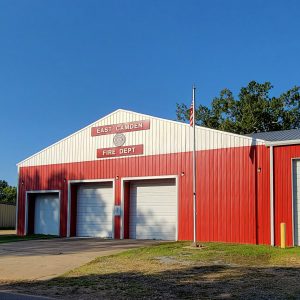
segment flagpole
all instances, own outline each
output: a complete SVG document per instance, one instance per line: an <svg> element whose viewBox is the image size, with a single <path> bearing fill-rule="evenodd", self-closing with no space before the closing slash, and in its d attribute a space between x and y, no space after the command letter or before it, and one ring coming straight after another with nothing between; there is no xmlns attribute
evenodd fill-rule
<svg viewBox="0 0 300 300"><path fill-rule="evenodd" d="M197 223L196 216L197 216L196 207L196 138L195 125L196 121L195 114L196 107L195 102L195 98L196 88L194 84L193 87L192 97L193 107L193 158L192 156L193 164L193 246L197 247L197 226L196 228Z"/></svg>

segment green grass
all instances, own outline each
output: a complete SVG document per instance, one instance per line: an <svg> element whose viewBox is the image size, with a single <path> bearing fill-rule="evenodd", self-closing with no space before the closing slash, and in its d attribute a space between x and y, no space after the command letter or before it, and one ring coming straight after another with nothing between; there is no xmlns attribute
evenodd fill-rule
<svg viewBox="0 0 300 300"><path fill-rule="evenodd" d="M281 249L277 247L273 247L261 245L248 245L221 243L202 243L203 247L195 249L190 246L190 242L173 242L169 243L163 243L158 245L140 248L126 251L119 254L97 258L89 263L65 274L64 278L71 276L81 276L112 274L123 272L134 272L138 270L144 273L154 273L162 271L167 271L174 268L180 268L187 265L191 266L204 265L224 265L248 267L250 266L267 267L292 267L296 266L300 267L300 247Z"/></svg>
<svg viewBox="0 0 300 300"><path fill-rule="evenodd" d="M22 293L28 293L66 299L158 299L215 299L225 297L236 299L296 299L300 298L299 280L300 276L300 247L283 249L266 246L214 243L203 243L204 248L196 249L190 247L190 242L170 242L126 251L119 254L97 258L89 263L51 280L34 282L30 281L20 282L5 285L4 288L13 289Z"/></svg>
<svg viewBox="0 0 300 300"><path fill-rule="evenodd" d="M192 249L189 242L177 242L175 243L166 243L151 247L146 247L127 251L117 255L117 257L124 258L151 259L161 256L172 257L182 261L199 261L210 262L218 260L227 263L254 264L257 263L265 265L276 264L285 264L291 261L300 263L300 247L297 247L282 249L275 247L260 245L247 245L223 243L203 243L203 248Z"/></svg>
<svg viewBox="0 0 300 300"><path fill-rule="evenodd" d="M0 235L0 244L14 242L22 241L27 240L32 240L47 239L54 238L57 236L48 235L44 235L37 234L33 235L24 236L10 235Z"/></svg>

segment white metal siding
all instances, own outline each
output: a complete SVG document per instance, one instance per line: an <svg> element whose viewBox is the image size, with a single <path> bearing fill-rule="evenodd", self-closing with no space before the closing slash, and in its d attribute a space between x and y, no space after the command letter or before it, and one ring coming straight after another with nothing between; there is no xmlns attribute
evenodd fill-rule
<svg viewBox="0 0 300 300"><path fill-rule="evenodd" d="M96 152L98 148L103 148L114 147L113 142L114 134L92 137L91 134L91 128L97 126L109 125L142 120L150 120L150 129L148 130L129 132L124 133L126 140L125 146L132 145L144 144L144 156L192 151L192 128L187 124L153 117L124 110L117 110L117 111L99 120L94 123L45 149L20 163L19 167L29 166L76 162L96 160ZM196 146L197 150L204 150L233 147L248 146L255 144L263 144L262 142L254 141L249 137L247 137L196 126L196 133L198 137ZM106 159L116 159L114 158L103 158Z"/></svg>
<svg viewBox="0 0 300 300"><path fill-rule="evenodd" d="M59 225L60 217L59 196L57 192L52 194L44 194L36 195L35 202L35 206L34 229L34 234L40 234L59 235Z"/></svg>
<svg viewBox="0 0 300 300"><path fill-rule="evenodd" d="M163 179L161 180L147 180L132 182L130 188L130 211L129 232L130 238L143 239L151 239L176 240L177 210L177 191L175 179Z"/></svg>
<svg viewBox="0 0 300 300"><path fill-rule="evenodd" d="M294 244L300 246L300 160L294 160L293 163L293 198L294 206L293 204L294 220Z"/></svg>
<svg viewBox="0 0 300 300"><path fill-rule="evenodd" d="M114 202L113 187L111 182L105 182L107 183L87 184L81 185L78 190L77 199L77 236L90 236L106 238L112 238L113 222L113 214Z"/></svg>

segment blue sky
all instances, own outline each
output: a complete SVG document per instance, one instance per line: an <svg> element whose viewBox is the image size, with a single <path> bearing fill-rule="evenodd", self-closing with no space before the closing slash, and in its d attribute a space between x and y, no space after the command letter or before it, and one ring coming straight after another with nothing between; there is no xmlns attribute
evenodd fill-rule
<svg viewBox="0 0 300 300"><path fill-rule="evenodd" d="M274 93L279 93L300 83L300 59L299 19L300 2L295 0L284 1L196 0L158 0L86 1L66 0L30 1L0 0L0 102L1 106L0 129L0 179L5 179L11 184L16 184L17 162L83 127L118 108L122 108L166 118L175 119L176 102L190 103L192 83L197 84L197 101L207 104L225 87L237 92L240 87L247 84L250 80L269 81L275 86Z"/></svg>

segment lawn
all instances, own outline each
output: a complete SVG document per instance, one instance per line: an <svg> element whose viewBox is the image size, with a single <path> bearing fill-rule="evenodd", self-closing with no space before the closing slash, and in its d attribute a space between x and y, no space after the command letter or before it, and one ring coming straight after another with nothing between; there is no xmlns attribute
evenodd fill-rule
<svg viewBox="0 0 300 300"><path fill-rule="evenodd" d="M2 288L12 289L16 291L66 299L169 299L218 299L222 298L241 299L300 299L300 248L279 249L266 246L244 245L216 243L205 243L203 248L199 249L190 248L188 242L174 242L136 249L124 252L120 254L99 258L60 277L48 281L32 282L2 283Z"/></svg>
<svg viewBox="0 0 300 300"><path fill-rule="evenodd" d="M0 244L5 243L15 242L27 240L45 239L53 238L56 236L48 235L39 235L39 234L24 236L18 236L14 234L9 234L7 235L0 235Z"/></svg>

